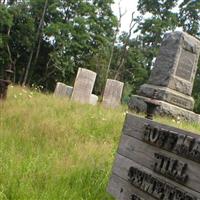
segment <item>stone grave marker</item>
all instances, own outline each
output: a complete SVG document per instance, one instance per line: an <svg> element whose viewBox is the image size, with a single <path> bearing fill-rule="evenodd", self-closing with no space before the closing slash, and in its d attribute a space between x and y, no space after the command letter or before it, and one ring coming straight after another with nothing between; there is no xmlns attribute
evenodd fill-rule
<svg viewBox="0 0 200 200"><path fill-rule="evenodd" d="M71 97L73 91L73 87L72 86L68 86L67 84L66 91L66 95L69 97Z"/></svg>
<svg viewBox="0 0 200 200"><path fill-rule="evenodd" d="M102 104L106 107L116 108L117 107L121 104L121 100L124 84L125 83L116 80L108 79L107 80L103 96L103 99Z"/></svg>
<svg viewBox="0 0 200 200"><path fill-rule="evenodd" d="M126 117L120 142L113 166L112 172L107 191L118 200L200 200L200 135L195 134L184 130L179 129L155 122L151 120L135 116L128 113Z"/></svg>
<svg viewBox="0 0 200 200"><path fill-rule="evenodd" d="M161 114L168 115L175 117L180 116L185 119L193 121L199 121L199 116L192 112L194 105L194 100L191 96L195 77L197 69L197 65L200 52L200 41L186 33L182 32L173 32L165 34L165 35L160 48L160 51L156 59L155 64L150 76L148 83L141 86L138 95L134 95L131 99L129 106L130 108L145 112L146 108L143 102L146 98L155 98L160 101L161 105L157 112ZM157 95L155 96L155 91Z"/></svg>
<svg viewBox="0 0 200 200"><path fill-rule="evenodd" d="M54 94L55 96L64 97L68 97L66 96L71 97L72 91L73 91L73 87L72 87L60 82L58 82L55 89Z"/></svg>
<svg viewBox="0 0 200 200"><path fill-rule="evenodd" d="M97 105L98 101L98 96L93 94L91 94L90 98L90 102L88 102L92 105Z"/></svg>
<svg viewBox="0 0 200 200"><path fill-rule="evenodd" d="M82 68L79 68L78 71L75 81L74 88L73 90L71 99L77 101L81 103L90 103L90 101L94 85L96 77L96 73L90 70Z"/></svg>

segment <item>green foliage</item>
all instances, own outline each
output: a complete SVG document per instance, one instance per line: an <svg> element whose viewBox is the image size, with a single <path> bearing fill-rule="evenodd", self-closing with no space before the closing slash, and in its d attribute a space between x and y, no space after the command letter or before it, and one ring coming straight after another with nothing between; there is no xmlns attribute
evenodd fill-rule
<svg viewBox="0 0 200 200"><path fill-rule="evenodd" d="M181 25L183 26L183 30L188 32L190 34L196 36L196 35L200 36L200 2L199 0L195 0L189 1L190 0L185 0L181 3L180 8L180 12L179 16Z"/></svg>
<svg viewBox="0 0 200 200"><path fill-rule="evenodd" d="M108 42L111 38L113 34L112 30L116 23L116 20L112 12L110 7L111 1L97 1L92 2L88 1L77 0L75 1L69 1L65 2L61 1L57 1L56 8L50 7L49 14L52 21L45 27L44 31L47 36L51 38L50 42L53 47L53 51L49 54L53 67L57 69L54 74L58 76L61 80L68 83L72 83L76 72L77 72L78 67L83 67L88 66L89 62L94 56L94 55L99 54L99 49L107 46Z"/></svg>
<svg viewBox="0 0 200 200"><path fill-rule="evenodd" d="M17 2L9 4L1 5L0 12L1 16L4 16L0 23L1 27L0 34L3 34L7 28L10 28L10 34L6 41L0 40L0 44L2 47L4 41L9 47L11 52L11 60L8 55L8 49L4 47L2 55L7 54L3 56L2 65L6 66L10 61L15 71L15 82L23 83L24 73L30 60L30 70L28 80L29 84L35 83L38 84L42 84L48 87L45 89L51 89L54 87L57 80L72 84L78 68L88 66L90 59L99 54L99 49L106 48L112 39L114 31L117 21L111 9L111 0L102 1L76 0L63 1L59 0L48 0L48 4L44 14L44 21L41 21L44 10L45 0L36 1L32 0L28 1ZM31 59L30 54L33 54Z"/></svg>
<svg viewBox="0 0 200 200"><path fill-rule="evenodd" d="M166 31L173 30L177 27L178 21L178 13L174 12L173 9L177 4L178 0L173 1L169 0L160 0L162 1L154 0L149 1L147 0L139 0L138 5L138 9L144 16L147 12L151 15L147 18L144 18L139 24L138 29L141 33L139 39L143 41L143 46L147 48L149 53L148 59L152 61L152 60L155 56L162 40L163 35ZM148 66L148 67L152 67L149 61Z"/></svg>
<svg viewBox="0 0 200 200"><path fill-rule="evenodd" d="M0 17L1 15L0 24L0 66L4 66L5 63L9 60L7 52L4 51L5 48L6 50L6 44L7 44L9 39L9 35L8 34L11 27L13 23L13 18L10 12L10 9L5 6L6 5L0 4ZM1 67L0 73L0 77L2 75L3 71L4 68Z"/></svg>

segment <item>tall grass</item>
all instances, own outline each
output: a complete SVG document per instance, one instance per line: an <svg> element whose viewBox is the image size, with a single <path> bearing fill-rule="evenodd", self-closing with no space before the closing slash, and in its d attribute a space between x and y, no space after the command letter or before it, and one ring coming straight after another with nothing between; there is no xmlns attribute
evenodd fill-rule
<svg viewBox="0 0 200 200"><path fill-rule="evenodd" d="M73 102L67 99L56 98L49 94L45 95L35 91L31 91L25 88L15 87L10 87L7 101L0 104L0 199L3 200L67 200L112 200L112 197L106 193L106 189L114 157L118 144L125 115L125 109L121 108L114 110L105 109L100 106L81 105ZM196 132L200 130L199 125L190 125L186 123L178 123L170 119L156 118L159 121L176 126L188 127Z"/></svg>
<svg viewBox="0 0 200 200"><path fill-rule="evenodd" d="M31 91L25 88L15 87L10 87L7 101L1 104L0 111L0 195L0 199L4 200L9 199L15 200L19 199L34 200L40 199L43 200L55 200L59 199L76 200L92 200L96 199L103 200L108 200L112 199L106 192L106 188L113 159L114 153L116 150L124 118L124 113L122 109L114 111L104 109L100 106L81 105L72 102L66 99L55 98L50 95L44 95L35 91Z"/></svg>

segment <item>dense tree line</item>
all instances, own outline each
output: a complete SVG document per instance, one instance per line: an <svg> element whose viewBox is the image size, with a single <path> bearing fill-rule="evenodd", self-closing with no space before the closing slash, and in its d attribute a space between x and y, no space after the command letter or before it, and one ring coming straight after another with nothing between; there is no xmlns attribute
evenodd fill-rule
<svg viewBox="0 0 200 200"><path fill-rule="evenodd" d="M96 66L89 63L97 57L102 56L104 60L104 53L109 43L112 39L113 34L117 21L111 10L111 6L112 0L94 0L90 1L80 0L69 0L65 1L61 0L27 0L17 1L5 1L0 4L0 32L1 36L0 43L0 65L6 67L10 62L14 70L14 82L25 85L34 83L35 84L43 85L48 89L53 89L57 80L71 84L77 71L78 67L86 67L96 71Z"/></svg>
<svg viewBox="0 0 200 200"><path fill-rule="evenodd" d="M98 75L95 89L95 93L99 95L102 93L105 83L106 78L113 78L125 82L125 99L132 93L135 93L139 86L147 80L152 66L152 62L155 58L165 32L174 30L178 27L196 37L200 37L200 0L138 0L138 6L139 16L132 15L132 20L130 23L130 31L119 35L120 21L113 13L111 7L113 0L10 0L0 0L0 57L1 75L8 64L12 65L14 71L13 82L24 85L42 85L45 90L53 90L55 86L56 81L62 81L72 86L78 67L84 67L96 71ZM196 110L200 111L200 99L200 86L200 70L199 68L194 87L193 95L197 99Z"/></svg>

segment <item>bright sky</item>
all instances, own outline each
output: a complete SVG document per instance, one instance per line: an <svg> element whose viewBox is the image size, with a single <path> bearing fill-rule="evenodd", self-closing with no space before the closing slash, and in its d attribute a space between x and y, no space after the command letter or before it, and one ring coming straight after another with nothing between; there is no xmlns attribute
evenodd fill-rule
<svg viewBox="0 0 200 200"><path fill-rule="evenodd" d="M122 24L121 29L121 31L128 31L129 29L129 25L131 20L131 16L133 11L137 11L137 4L138 0L115 0L115 4L113 6L113 10L115 14L115 15L119 16L119 3L120 1L120 5L122 13L126 12L127 13L123 16L121 24Z"/></svg>
<svg viewBox="0 0 200 200"><path fill-rule="evenodd" d="M122 13L126 12L126 13L123 17L121 23L121 31L125 31L128 32L129 28L129 26L131 19L132 12L134 11L136 12L135 14L136 16L140 14L139 13L137 10L137 6L138 0L114 0L115 4L112 7L115 15L118 16L119 16L119 3L120 1L121 9ZM177 27L177 29L175 29L181 31L182 29ZM182 1L184 0L179 0L179 5ZM179 8L177 7L176 7L175 10ZM189 3L193 1L191 0L191 1Z"/></svg>

